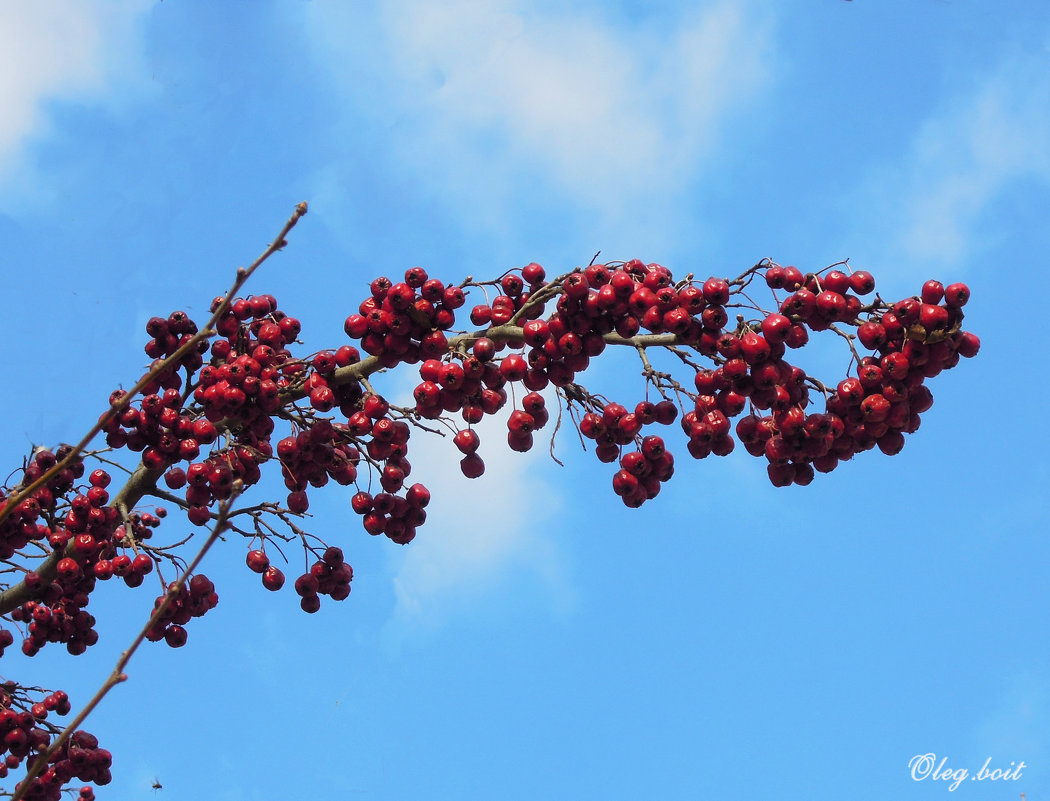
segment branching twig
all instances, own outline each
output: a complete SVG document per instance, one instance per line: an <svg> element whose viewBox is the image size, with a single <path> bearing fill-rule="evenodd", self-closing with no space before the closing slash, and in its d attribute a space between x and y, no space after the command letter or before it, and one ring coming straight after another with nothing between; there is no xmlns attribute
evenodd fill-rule
<svg viewBox="0 0 1050 801"><path fill-rule="evenodd" d="M235 295L256 269L274 253L283 248L287 243L285 237L307 211L307 203L301 202L278 235L262 254L247 268L238 268L235 281L207 323L171 355L158 363L102 415L77 445L61 460L26 487L13 493L0 508L0 523L4 520L14 508L76 460L107 423L127 408L133 398L147 385L195 349L199 343L215 334L215 325L229 308Z"/></svg>
<svg viewBox="0 0 1050 801"><path fill-rule="evenodd" d="M127 649L122 653L113 670L89 702L67 726L42 755L33 761L24 779L17 787L11 799L17 801L25 796L33 779L40 774L56 752L62 747L113 687L127 680L126 666L151 629L159 622L176 596L180 593L191 575L214 543L228 526L228 515L230 507L243 486L238 479L229 498L220 504L216 522L211 533L189 565L169 588L162 601Z"/></svg>

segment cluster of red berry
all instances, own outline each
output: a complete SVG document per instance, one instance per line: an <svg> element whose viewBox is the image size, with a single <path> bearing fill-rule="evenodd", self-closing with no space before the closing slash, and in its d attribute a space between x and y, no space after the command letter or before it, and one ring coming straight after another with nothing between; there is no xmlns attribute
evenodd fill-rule
<svg viewBox="0 0 1050 801"><path fill-rule="evenodd" d="M31 656L50 641L78 654L99 638L86 607L96 581L116 576L135 588L170 554L148 542L166 514L133 510L148 492L175 503L195 526L211 525L240 493L260 480L264 463L277 460L288 493L284 506L269 502L239 510L256 524L243 530L228 516L224 523L251 542L246 561L268 590L279 590L287 579L266 553L272 539L298 540L313 563L293 583L304 611L317 612L322 594L339 601L348 597L353 573L342 552L299 530L291 519L309 511L309 490L331 482L356 488L350 502L367 532L406 545L425 521L431 492L421 483L410 483L409 440L414 428L430 431L429 420L451 427L463 474L474 479L486 470L475 425L514 402L506 420L509 448L527 452L549 419L548 402L556 396L602 463L617 463L612 490L631 508L653 498L675 471L674 459L663 436L644 429L680 422L691 457L727 456L738 438L748 453L765 458L773 485L801 484L872 447L895 455L933 401L924 381L979 351L978 337L960 329L969 289L927 281L918 296L890 303L875 295L872 275L829 268L813 274L763 261L734 279L677 280L666 267L634 261L590 265L551 279L535 262L492 281L446 285L415 266L398 282L378 277L343 329L356 342L301 358L291 353L302 326L269 295L213 301L214 330L203 331L182 311L148 320L146 353L154 361L139 397L115 391L100 422L109 449L141 453L141 463L115 498L109 495L110 474L98 468L79 486L85 470L81 457L55 471L70 449L36 450L15 487L0 493L0 559L11 559L30 543L45 543L52 553L15 588L0 593L0 610L27 628L21 650ZM646 398L629 406L590 392L576 380L610 344L637 351L646 383ZM163 613L146 635L177 648L186 642L185 623L216 606L213 582L199 573L180 589L161 580ZM822 330L843 338L853 356L856 374L827 385L787 359ZM107 778L92 737L80 731L78 740L56 755L33 791L48 798L55 780ZM410 406L395 406L371 388L370 375L404 364L419 366ZM10 754L41 754L44 741L27 718L0 717ZM468 312L474 331L452 331L470 288L496 294ZM664 351L691 376L685 383L653 367L648 354ZM5 499L45 477L46 481L7 509ZM772 298L765 304L751 296L764 283ZM262 517L277 517L291 533L283 535ZM0 629L0 655L15 639ZM810 411L813 397L824 399L823 411ZM276 420L292 430L277 439Z"/></svg>
<svg viewBox="0 0 1050 801"><path fill-rule="evenodd" d="M61 717L70 713L71 707L68 697L63 691L55 691L32 703L16 682L8 681L0 685L0 754L6 754L0 764L0 779L23 764L42 759L53 738L62 729L48 719L51 712ZM109 783L112 757L109 751L99 747L97 738L85 731L78 731L48 759L46 765L24 797L41 801L56 801L61 797L62 787L74 778L101 785ZM86 786L81 788L78 797L82 801L94 801L93 789Z"/></svg>
<svg viewBox="0 0 1050 801"><path fill-rule="evenodd" d="M200 617L218 604L218 598L213 582L203 574L197 574L192 577L188 583L180 586L176 583L169 585L165 593L157 598L154 605L155 610L165 605L164 611L146 634L147 640L156 641L164 639L170 647L180 647L187 642L187 633L183 626L193 617Z"/></svg>
<svg viewBox="0 0 1050 801"><path fill-rule="evenodd" d="M57 500L70 491L77 479L82 477L85 469L82 460L76 459L69 465L55 473L31 495L9 510L7 516L0 520L0 559L9 559L30 542L42 540L49 541L53 533L41 519L42 514L46 514L55 508ZM55 453L42 448L36 450L30 460L24 466L21 479L14 491L31 484L42 478L70 453L71 449L64 445ZM4 504L9 494L0 487L0 508ZM96 513L94 522L97 527L102 528L105 522ZM55 547L65 543L56 541Z"/></svg>

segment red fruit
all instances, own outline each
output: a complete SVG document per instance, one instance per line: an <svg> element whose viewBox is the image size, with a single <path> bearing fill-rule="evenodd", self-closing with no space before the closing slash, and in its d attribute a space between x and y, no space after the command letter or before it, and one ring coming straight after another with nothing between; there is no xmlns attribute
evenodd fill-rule
<svg viewBox="0 0 1050 801"><path fill-rule="evenodd" d="M185 486L187 481L185 469L179 467L173 467L165 473L164 479L167 486L171 489L176 490Z"/></svg>
<svg viewBox="0 0 1050 801"><path fill-rule="evenodd" d="M271 565L267 556L263 550L254 549L249 551L246 557L246 563L249 569L257 573L263 573Z"/></svg>
<svg viewBox="0 0 1050 801"><path fill-rule="evenodd" d="M880 348L886 343L887 339L886 331L882 324L869 321L859 326L857 333L858 338L864 347L873 350Z"/></svg>
<svg viewBox="0 0 1050 801"><path fill-rule="evenodd" d="M296 514L301 514L306 512L309 507L309 501L306 492L301 490L289 493L287 500L288 510Z"/></svg>
<svg viewBox="0 0 1050 801"><path fill-rule="evenodd" d="M90 484L94 487L104 488L109 485L111 479L108 473L104 470L100 469L96 469L90 474L89 479Z"/></svg>
<svg viewBox="0 0 1050 801"><path fill-rule="evenodd" d="M922 305L920 301L914 298L908 298L893 304L892 311L903 325L907 327L918 321L920 311Z"/></svg>
<svg viewBox="0 0 1050 801"><path fill-rule="evenodd" d="M944 300L947 305L952 308L958 308L964 306L967 302L970 296L970 291L967 285L963 283L954 283L947 286L944 291Z"/></svg>
<svg viewBox="0 0 1050 801"><path fill-rule="evenodd" d="M285 577L282 571L272 566L265 569L262 575L262 581L263 585L267 590L274 591L278 591L285 584Z"/></svg>
<svg viewBox="0 0 1050 801"><path fill-rule="evenodd" d="M796 472L796 465L789 463L783 464L770 464L767 468L767 474L772 484L777 487L783 487L788 486L793 483Z"/></svg>
<svg viewBox="0 0 1050 801"><path fill-rule="evenodd" d="M475 452L480 444L480 439L476 432L471 429L463 429L454 436L453 442L462 454L469 454Z"/></svg>
<svg viewBox="0 0 1050 801"><path fill-rule="evenodd" d="M132 558L125 554L120 554L112 559L113 574L121 577L131 574Z"/></svg>
<svg viewBox="0 0 1050 801"><path fill-rule="evenodd" d="M877 440L877 444L880 450L885 454L890 456L895 455L903 449L905 442L904 435L898 431L889 431Z"/></svg>
<svg viewBox="0 0 1050 801"><path fill-rule="evenodd" d="M514 410L510 415L508 419L508 429L512 432L528 433L534 430L536 426L534 416L522 410Z"/></svg>
<svg viewBox="0 0 1050 801"><path fill-rule="evenodd" d="M543 267L534 262L528 264L522 268L522 278L530 284L537 284L545 280L545 271Z"/></svg>
<svg viewBox="0 0 1050 801"><path fill-rule="evenodd" d="M616 426L624 439L628 440L640 431L642 423L634 413L626 413L616 421Z"/></svg>
<svg viewBox="0 0 1050 801"><path fill-rule="evenodd" d="M461 460L460 465L463 475L472 479L481 476L484 472L485 466L483 460L475 453L470 453Z"/></svg>
<svg viewBox="0 0 1050 801"><path fill-rule="evenodd" d="M614 492L619 496L624 497L628 496L635 492L639 486L639 481L637 477L624 469L620 469L613 477L612 484Z"/></svg>
<svg viewBox="0 0 1050 801"><path fill-rule="evenodd" d="M970 332L962 332L958 342L958 352L962 357L971 358L976 356L980 348L980 341L978 337Z"/></svg>
<svg viewBox="0 0 1050 801"><path fill-rule="evenodd" d="M921 306L918 323L929 332L933 330L947 328L949 321L949 315L948 311L945 307L923 303Z"/></svg>
<svg viewBox="0 0 1050 801"><path fill-rule="evenodd" d="M809 333L805 326L800 323L793 323L784 344L788 347L795 349L805 346L809 340Z"/></svg>
<svg viewBox="0 0 1050 801"><path fill-rule="evenodd" d="M445 289L442 301L443 306L449 310L454 310L463 306L465 302L465 293L461 287L454 286L450 286Z"/></svg>
<svg viewBox="0 0 1050 801"><path fill-rule="evenodd" d="M764 337L770 344L774 344L785 341L790 331L792 325L789 318L779 313L772 313L765 318L761 325L761 330Z"/></svg>
<svg viewBox="0 0 1050 801"><path fill-rule="evenodd" d="M142 575L146 575L152 572L154 565L153 559L146 555L140 553L132 559L131 568L132 572Z"/></svg>
<svg viewBox="0 0 1050 801"><path fill-rule="evenodd" d="M200 444L206 445L214 442L218 435L217 429L211 421L202 418L193 422L193 438Z"/></svg>
<svg viewBox="0 0 1050 801"><path fill-rule="evenodd" d="M779 289L784 287L784 268L779 265L773 265L766 270L765 279L768 286L772 289Z"/></svg>
<svg viewBox="0 0 1050 801"><path fill-rule="evenodd" d="M65 581L72 581L81 575L81 569L79 563L72 558L66 557L59 561L57 567L57 571L60 578Z"/></svg>
<svg viewBox="0 0 1050 801"><path fill-rule="evenodd" d="M829 291L840 295L844 295L852 289L851 277L838 270L831 270L822 278L821 285L825 291Z"/></svg>
<svg viewBox="0 0 1050 801"><path fill-rule="evenodd" d="M890 412L891 406L888 400L881 393L875 393L864 398L860 405L865 421L875 423L880 422L886 419Z"/></svg>
<svg viewBox="0 0 1050 801"><path fill-rule="evenodd" d="M800 486L806 486L810 484L814 477L814 470L812 465L807 463L799 463L794 465L795 471L793 478L793 483Z"/></svg>
<svg viewBox="0 0 1050 801"><path fill-rule="evenodd" d="M171 625L164 631L164 638L166 643L171 647L175 648L183 646L187 641L188 635L185 629L179 625Z"/></svg>
<svg viewBox="0 0 1050 801"><path fill-rule="evenodd" d="M443 366L442 362L437 359L425 359L420 366L419 371L420 377L425 381L436 383L440 380L441 373Z"/></svg>
<svg viewBox="0 0 1050 801"><path fill-rule="evenodd" d="M743 335L740 339L741 356L747 363L752 365L761 363L770 358L770 347L765 337L752 331Z"/></svg>
<svg viewBox="0 0 1050 801"><path fill-rule="evenodd" d="M940 303L944 296L944 287L940 282L933 280L929 280L924 283L920 295L921 299L924 304L928 304L935 305Z"/></svg>
<svg viewBox="0 0 1050 801"><path fill-rule="evenodd" d="M532 347L542 347L545 342L550 338L550 332L547 322L540 320L529 320L523 327L523 338L526 344Z"/></svg>
<svg viewBox="0 0 1050 801"><path fill-rule="evenodd" d="M642 453L638 451L631 451L624 454L620 459L621 468L630 474L639 478L643 478L651 472L651 466Z"/></svg>
<svg viewBox="0 0 1050 801"><path fill-rule="evenodd" d="M533 447L533 437L531 432L527 431L514 431L512 430L508 432L508 444L511 449L517 452L527 452Z"/></svg>
<svg viewBox="0 0 1050 801"><path fill-rule="evenodd" d="M802 272L797 267L791 266L782 267L782 272L783 288L789 291L794 291L802 286L804 279Z"/></svg>
<svg viewBox="0 0 1050 801"><path fill-rule="evenodd" d="M846 301L844 297L836 292L829 291L825 291L816 296L816 310L826 319L832 321L837 321L843 318L846 308Z"/></svg>
<svg viewBox="0 0 1050 801"><path fill-rule="evenodd" d="M910 365L907 356L900 352L894 351L884 356L880 363L881 370L884 376L895 381L903 381L907 376Z"/></svg>
<svg viewBox="0 0 1050 801"><path fill-rule="evenodd" d="M507 356L500 362L499 371L502 376L508 381L519 381L523 379L528 371L529 367L527 362L524 357L519 354L512 354Z"/></svg>
<svg viewBox="0 0 1050 801"><path fill-rule="evenodd" d="M856 271L850 277L850 284L852 291L858 295L864 295L869 293L875 289L875 281L873 276L867 271Z"/></svg>
<svg viewBox="0 0 1050 801"><path fill-rule="evenodd" d="M590 287L597 289L609 283L611 275L608 267L603 264L591 264L584 270L584 274L588 281Z"/></svg>
<svg viewBox="0 0 1050 801"><path fill-rule="evenodd" d="M840 381L837 387L837 395L849 405L855 405L860 403L864 397L864 388L859 378L851 377Z"/></svg>
<svg viewBox="0 0 1050 801"><path fill-rule="evenodd" d="M641 401L636 406L634 412L643 425L648 425L657 421L657 416L656 405L648 401ZM526 399L523 399L523 406L524 404ZM539 397L542 401L542 396Z"/></svg>
<svg viewBox="0 0 1050 801"><path fill-rule="evenodd" d="M645 458L651 461L662 457L666 452L665 445L661 436L651 435L643 438L641 449Z"/></svg>
<svg viewBox="0 0 1050 801"><path fill-rule="evenodd" d="M363 403L363 410L373 421L386 416L389 410L389 405L384 398L375 394L370 394L365 399Z"/></svg>
<svg viewBox="0 0 1050 801"><path fill-rule="evenodd" d="M575 300L581 300L587 296L589 292L589 288L586 276L582 273L572 273L563 282L566 296Z"/></svg>
<svg viewBox="0 0 1050 801"><path fill-rule="evenodd" d="M440 398L440 388L432 381L427 380L417 386L413 391L413 397L418 407L423 408L437 405Z"/></svg>
<svg viewBox="0 0 1050 801"><path fill-rule="evenodd" d="M705 282L702 288L703 295L708 304L723 305L729 301L730 291L729 283L725 279L712 277Z"/></svg>
<svg viewBox="0 0 1050 801"><path fill-rule="evenodd" d="M367 492L362 491L355 494L351 500L351 506L355 513L363 515L371 511L373 507L373 499L371 494Z"/></svg>
<svg viewBox="0 0 1050 801"><path fill-rule="evenodd" d="M310 404L316 410L323 413L331 410L336 404L336 397L331 388L325 386L313 389L310 393Z"/></svg>
<svg viewBox="0 0 1050 801"><path fill-rule="evenodd" d="M816 307L816 297L813 293L806 289L798 289L781 303L781 311L786 314L796 316L803 320L809 319Z"/></svg>
<svg viewBox="0 0 1050 801"><path fill-rule="evenodd" d="M411 486L406 494L406 499L412 507L420 509L425 508L429 503L431 499L431 493L422 483L416 483Z"/></svg>
<svg viewBox="0 0 1050 801"><path fill-rule="evenodd" d="M505 295L513 298L519 296L523 290L523 282L522 278L515 274L511 273L502 278L500 284Z"/></svg>

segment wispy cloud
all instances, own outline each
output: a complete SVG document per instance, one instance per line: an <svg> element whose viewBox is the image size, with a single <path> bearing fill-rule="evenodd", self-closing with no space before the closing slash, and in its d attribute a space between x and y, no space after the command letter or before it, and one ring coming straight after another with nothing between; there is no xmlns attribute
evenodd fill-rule
<svg viewBox="0 0 1050 801"><path fill-rule="evenodd" d="M330 70L337 85L357 99L350 113L383 127L385 142L403 171L465 204L490 212L490 222L510 205L537 191L557 194L555 200L622 219L651 205L667 207L669 197L685 189L700 167L711 157L728 121L767 81L768 23L740 3L719 3L672 21L668 28L619 26L591 11L556 9L513 0L452 0L442 3L403 0L384 4L381 14L370 19L347 4L314 2L311 31L318 48L319 63Z"/></svg>
<svg viewBox="0 0 1050 801"><path fill-rule="evenodd" d="M342 134L375 137L385 181L418 201L435 198L468 228L498 232L539 208L569 217L581 211L601 219L602 245L613 253L620 244L620 228L630 227L630 248L643 247L639 228L665 225L698 173L713 157L729 121L770 79L765 67L771 46L768 20L745 3L714 2L660 24L627 27L593 9L574 9L518 0L396 0L371 11L354 4L314 0L307 28L319 71L328 74L344 108ZM542 479L536 468L547 458L543 444L527 455L508 452L504 422L480 426L487 474L474 482L461 477L456 466L460 457L449 442L412 444L413 477L431 486L434 498L427 525L397 559L395 621L440 622L455 605L498 591L511 574L524 573L543 584L559 609L571 602L557 546L545 535L544 523L561 502L559 490ZM318 176L315 210L340 208L338 170L352 170L360 155L347 146L343 163Z"/></svg>
<svg viewBox="0 0 1050 801"><path fill-rule="evenodd" d="M543 587L552 611L559 612L571 605L571 591L564 574L563 555L547 532L563 501L561 491L542 476L550 430L536 432L536 447L527 454L513 452L507 447L505 414L485 420L475 428L482 440L481 454L486 462L486 473L478 479L466 479L457 467L462 456L449 439L420 433L412 437L410 456L413 470L409 480L423 482L433 493L427 520L414 541L396 555L393 579L396 601L392 622L399 627L433 627L446 621L456 610L497 593L525 575L530 583Z"/></svg>
<svg viewBox="0 0 1050 801"><path fill-rule="evenodd" d="M150 4L147 0L122 0L67 3L59 0L41 0L31 3L0 3L0 50L4 55L0 63L0 181L27 166L20 163L27 140L49 132L48 103L61 100L98 101L112 82L125 77L129 62L136 60L138 51L135 40L136 25L142 13Z"/></svg>
<svg viewBox="0 0 1050 801"><path fill-rule="evenodd" d="M1005 56L993 71L960 87L921 124L903 161L894 167L884 168L865 187L855 208L867 208L871 216L869 223L884 229L884 240L897 258L911 263L955 265L965 261L968 254L987 245L994 235L981 229L981 219L1012 186L1025 179L1050 184L1050 48L1040 52Z"/></svg>

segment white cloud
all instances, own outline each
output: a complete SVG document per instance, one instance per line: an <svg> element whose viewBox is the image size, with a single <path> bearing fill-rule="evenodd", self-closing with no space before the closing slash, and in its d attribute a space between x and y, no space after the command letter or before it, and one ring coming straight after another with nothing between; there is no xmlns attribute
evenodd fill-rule
<svg viewBox="0 0 1050 801"><path fill-rule="evenodd" d="M356 4L315 0L306 11L317 69L329 75L345 109L340 137L364 127L380 140L381 171L392 193L408 194L415 203L434 204L468 225L496 232L518 224L526 211L543 205L561 212L594 211L603 219L600 240L611 254L621 246L644 249L639 229L664 225L682 206L681 194L713 155L728 121L765 83L769 46L766 23L745 12L749 4L722 2L672 21L667 27L619 27L597 13L517 0L393 0L372 11ZM492 596L514 575L524 573L541 584L559 612L572 603L558 546L546 535L545 524L562 501L560 489L536 472L546 459L545 430L530 455L509 452L503 421L481 426L486 475L471 482L458 473L459 456L449 441L412 437L412 478L430 486L434 497L426 526L396 560L394 622L438 623L457 605ZM340 172L357 173L362 155L351 148L316 181L313 210L338 218L347 192ZM332 229L352 227L353 214L347 214Z"/></svg>
<svg viewBox="0 0 1050 801"><path fill-rule="evenodd" d="M766 82L767 24L745 14L746 4L723 2L676 21L672 29L616 27L592 12L548 9L513 0L452 0L443 3L403 0L384 4L379 16L370 20L346 4L315 2L310 30L318 46L318 61L341 89L357 97L352 114L367 113L386 128L387 142L407 175L494 216L524 188L536 192L535 180L581 206L624 218L652 204L664 209L712 154L728 118Z"/></svg>
<svg viewBox="0 0 1050 801"><path fill-rule="evenodd" d="M411 438L409 458L413 468L408 482L423 482L433 494L426 523L419 530L416 539L396 555L393 580L396 602L392 622L412 627L440 625L461 606L497 592L514 576L528 575L529 582L543 587L552 611L559 612L571 604L571 591L563 574L563 556L547 532L563 502L560 490L542 477L542 467L551 460L548 453L549 436L554 427L555 405L549 425L534 435L536 446L527 454L511 452L506 441L507 406L504 412L474 427L483 442L479 451L486 464L486 473L477 479L466 479L459 470L461 455L449 438L418 432ZM415 384L406 380L402 388ZM563 426L560 436L568 436Z"/></svg>
<svg viewBox="0 0 1050 801"><path fill-rule="evenodd" d="M97 100L137 56L133 34L140 15L150 4L147 0L63 2L59 0L35 0L31 2L7 2L0 4L0 106L0 180L25 167L20 162L26 141L49 131L47 103L57 100Z"/></svg>
<svg viewBox="0 0 1050 801"><path fill-rule="evenodd" d="M1006 57L990 74L962 89L938 108L922 123L901 166L883 171L867 188L859 207L868 209L891 230L885 240L905 260L926 264L959 264L973 251L987 245L992 233L981 229L981 216L1009 189L1024 179L1050 184L1050 54L1042 53Z"/></svg>

